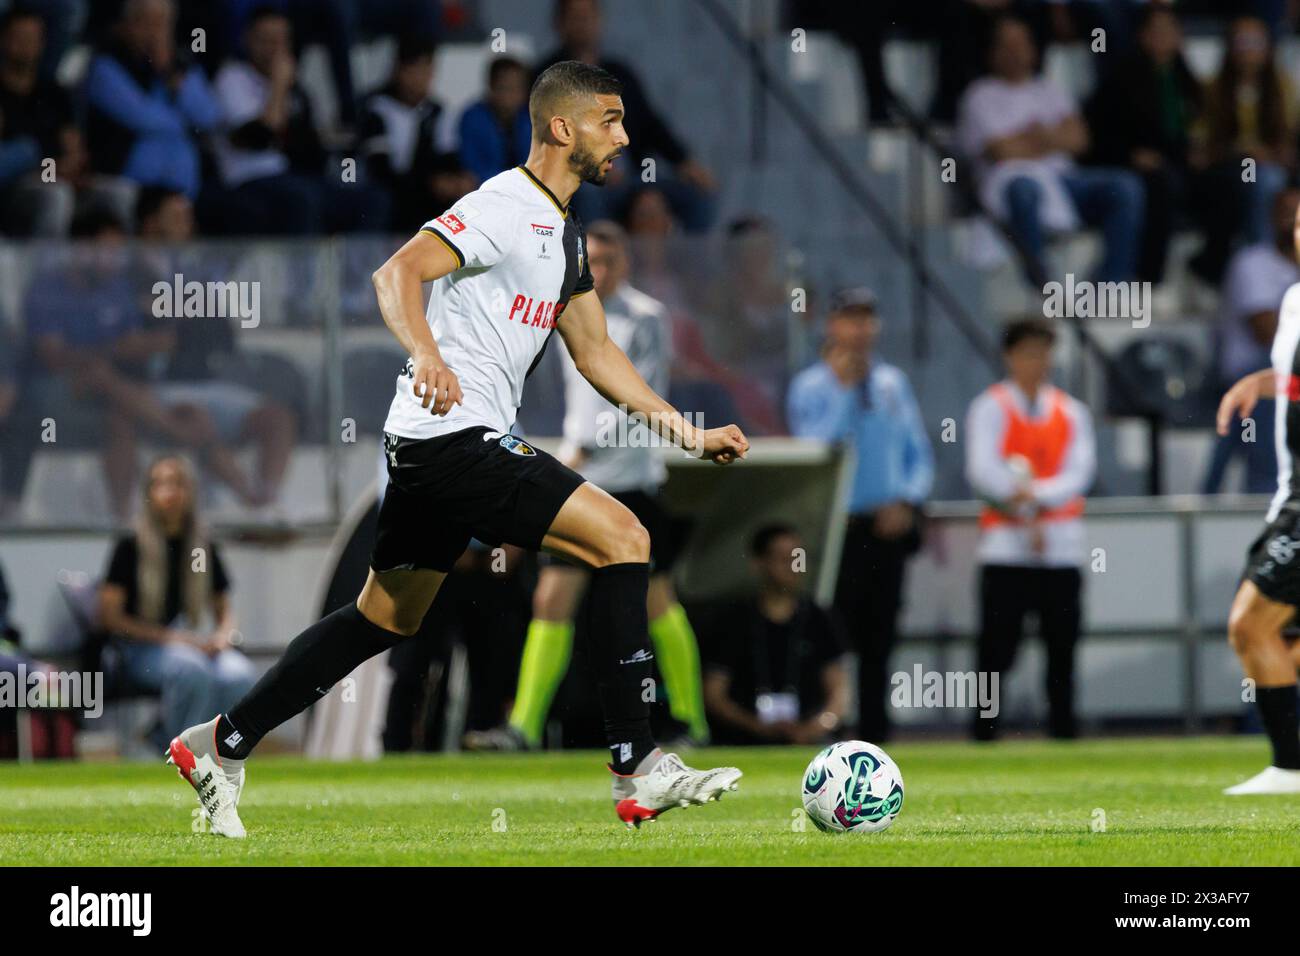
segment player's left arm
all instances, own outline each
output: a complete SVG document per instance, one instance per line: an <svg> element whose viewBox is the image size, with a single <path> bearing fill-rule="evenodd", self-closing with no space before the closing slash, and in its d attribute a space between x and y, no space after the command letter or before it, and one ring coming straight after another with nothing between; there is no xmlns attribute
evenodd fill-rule
<svg viewBox="0 0 1300 956"><path fill-rule="evenodd" d="M649 386L623 351L608 335L605 314L595 290L571 298L558 323L560 333L579 373L609 402L643 416L657 434L676 445L708 457L716 463L724 464L746 456L750 444L739 428L733 424L718 428L697 429Z"/></svg>

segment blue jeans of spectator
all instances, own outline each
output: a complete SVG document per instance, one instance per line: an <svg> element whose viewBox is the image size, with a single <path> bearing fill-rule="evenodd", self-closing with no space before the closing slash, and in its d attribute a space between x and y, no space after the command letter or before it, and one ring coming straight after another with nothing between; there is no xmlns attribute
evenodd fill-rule
<svg viewBox="0 0 1300 956"><path fill-rule="evenodd" d="M1102 229L1104 245L1103 257L1094 275L1095 281L1129 281L1135 274L1144 216L1145 197L1141 178L1128 170L1109 168L1076 168L1060 177L1081 218L1086 224ZM1016 177L1007 184L1006 193L1010 228L1021 238L1030 253L1041 263L1045 240L1040 214L1041 186L1029 177Z"/></svg>
<svg viewBox="0 0 1300 956"><path fill-rule="evenodd" d="M1274 232L1272 224L1272 206L1277 193L1285 186L1288 178L1288 170L1283 166L1272 163L1258 163L1255 172L1255 183L1242 183L1243 215L1242 233L1246 243L1251 244L1270 241Z"/></svg>
<svg viewBox="0 0 1300 956"><path fill-rule="evenodd" d="M1214 494L1223 491L1223 483L1230 461L1239 454L1244 459L1245 473L1242 492L1249 494L1273 493L1276 489L1278 468L1274 439L1275 435L1275 422L1272 402L1261 402L1253 416L1255 427L1253 442L1243 441L1241 419L1234 419L1227 435L1217 438L1201 489L1202 494Z"/></svg>
<svg viewBox="0 0 1300 956"><path fill-rule="evenodd" d="M119 645L123 670L130 685L160 694L162 710L158 744L163 747L179 732L190 726L205 722L234 705L254 684L256 675L253 665L241 652L228 649L211 656L191 645L182 643L160 644L135 641L121 641Z"/></svg>

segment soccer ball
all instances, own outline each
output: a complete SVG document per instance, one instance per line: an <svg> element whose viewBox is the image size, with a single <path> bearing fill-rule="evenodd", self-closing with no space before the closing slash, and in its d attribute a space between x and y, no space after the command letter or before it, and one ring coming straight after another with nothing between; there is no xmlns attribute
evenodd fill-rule
<svg viewBox="0 0 1300 956"><path fill-rule="evenodd" d="M822 750L809 765L803 779L802 800L805 811L818 829L828 832L879 832L889 827L900 812L903 800L903 780L897 765L881 748L867 742L854 740L838 742Z"/></svg>

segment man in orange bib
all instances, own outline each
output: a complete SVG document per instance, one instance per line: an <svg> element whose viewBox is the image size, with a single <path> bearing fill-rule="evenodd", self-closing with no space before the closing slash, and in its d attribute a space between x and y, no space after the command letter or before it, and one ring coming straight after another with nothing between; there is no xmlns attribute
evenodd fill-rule
<svg viewBox="0 0 1300 956"><path fill-rule="evenodd" d="M1073 688L1074 648L1081 630L1081 567L1086 557L1083 498L1095 474L1095 444L1091 415L1083 404L1048 382L1055 334L1047 321L1031 318L1011 323L1004 334L1003 353L1008 377L988 388L971 403L966 426L966 475L972 490L986 503L980 518L980 602L979 671L1006 677L1013 665L1027 613L1033 612L1047 649L1047 688L1050 735L1060 738L1074 737ZM998 718L975 716L974 737L989 741L997 735Z"/></svg>

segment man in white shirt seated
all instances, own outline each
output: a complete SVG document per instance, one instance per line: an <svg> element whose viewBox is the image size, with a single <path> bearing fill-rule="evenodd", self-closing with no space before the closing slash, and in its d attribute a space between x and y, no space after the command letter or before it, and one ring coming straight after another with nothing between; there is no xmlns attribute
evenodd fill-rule
<svg viewBox="0 0 1300 956"><path fill-rule="evenodd" d="M364 170L359 168L352 182L345 183L341 164L328 171L326 152L315 125L309 100L297 82L297 64L292 51L292 33L289 18L272 7L262 7L251 16L243 35L244 59L230 60L219 69L214 82L222 133L214 147L222 182L228 191L222 212L222 231L243 234L309 235L327 232L385 232L389 226L391 204L387 191L365 181Z"/></svg>
<svg viewBox="0 0 1300 956"><path fill-rule="evenodd" d="M1045 320L1033 318L1010 323L1004 335L1003 354L1008 376L979 395L969 407L966 429L966 477L975 495L984 502L979 549L981 619L978 656L979 672L1000 674L1001 683L1012 668L1028 612L1034 613L1047 650L1047 693L1049 704L1049 734L1060 739L1076 736L1073 708L1074 649L1081 627L1081 566L1086 558L1084 497L1095 475L1095 440L1090 412L1083 404L1048 382L1055 333ZM998 732L997 718L975 717L975 738L990 741Z"/></svg>
<svg viewBox="0 0 1300 956"><path fill-rule="evenodd" d="M1010 15L999 20L993 32L989 56L990 74L970 84L959 102L957 138L961 151L974 162L981 203L989 214L1006 222L1040 264L1046 234L1073 231L1085 223L1103 230L1105 251L1095 274L1096 281L1129 281L1134 276L1141 236L1145 198L1141 179L1129 170L1102 167L1080 168L1073 161L1088 148L1089 132L1075 104L1063 90L1036 73L1038 52L1027 24Z"/></svg>

